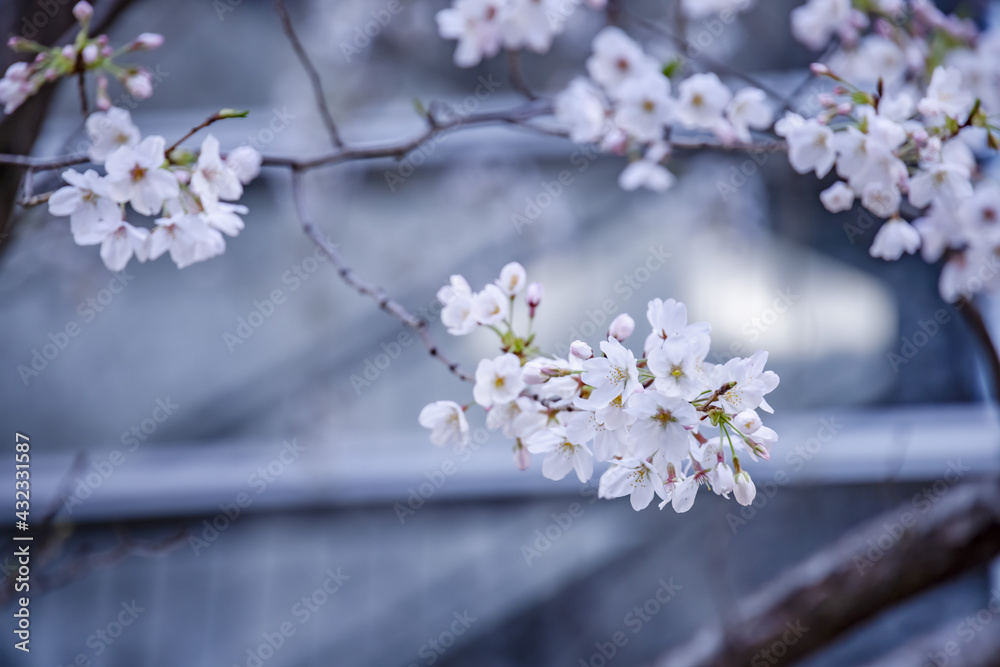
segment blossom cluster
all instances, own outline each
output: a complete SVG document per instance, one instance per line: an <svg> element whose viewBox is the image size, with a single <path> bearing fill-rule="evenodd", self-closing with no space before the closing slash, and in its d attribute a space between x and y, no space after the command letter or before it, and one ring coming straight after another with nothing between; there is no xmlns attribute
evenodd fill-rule
<svg viewBox="0 0 1000 667"><path fill-rule="evenodd" d="M675 126L695 131L711 133L723 142L751 141L750 129L765 129L772 124L773 114L763 91L752 87L743 88L734 94L714 73L695 73L678 81L674 95L669 72L680 78L675 67L664 65L643 51L642 47L617 27L606 27L593 40L593 53L586 63L589 78L578 77L555 99L555 114L560 123L567 128L571 139L578 143L596 143L606 150L635 157L621 175L618 182L626 191L644 187L663 192L673 184L675 178L662 164L669 155L668 131Z"/></svg>
<svg viewBox="0 0 1000 667"><path fill-rule="evenodd" d="M763 424L757 410L773 412L764 397L778 385L778 375L764 368L767 352L716 364L706 361L711 342L708 322L688 323L686 306L672 299L649 301L647 317L651 330L645 340L641 359L622 344L636 329L632 318L622 313L610 325L606 340L600 340L598 354L584 341L573 342L566 358L539 355L531 330L544 291L539 283L527 284L525 270L516 262L503 267L499 279L474 293L463 276L456 275L437 294L444 307L440 316L451 334L464 335L485 327L499 335L501 355L478 362L472 402L464 406L446 399L429 404L420 412L419 424L431 430L431 441L438 446L465 446L471 434L465 411L474 404L486 410L486 425L514 440L514 460L524 470L532 454L542 456L542 475L557 481L574 471L582 484L593 478L595 463L610 463L600 477L598 495L602 498L630 497L633 509L644 509L655 496L678 512L690 510L700 485L747 506L757 493L749 473L741 466L740 456L767 459L778 434ZM512 325L523 298L527 313L527 334L518 336Z"/></svg>
<svg viewBox="0 0 1000 667"><path fill-rule="evenodd" d="M800 173L814 172L819 178L834 170L840 179L822 193L821 201L830 212L849 211L857 198L864 208L887 221L877 230L869 254L891 261L919 250L930 263L948 255L940 280L941 295L950 302L984 287L981 268L1000 248L997 220L1000 215L1000 194L995 184L982 181L976 158L1000 147L992 117L1000 108L1000 30L979 31L974 22L943 13L927 0L884 0L852 3L848 0L810 0L791 14L792 31L797 39L813 49L824 49L835 35L841 42L825 63L814 64L813 71L834 80L832 92L818 97L823 109L812 119L789 113L775 125L775 132L787 139L791 166ZM905 219L904 199L916 212L912 224Z"/></svg>
<svg viewBox="0 0 1000 667"><path fill-rule="evenodd" d="M452 6L438 12L435 17L442 38L459 40L453 58L458 67L471 67L479 64L483 58L494 57L502 48L509 50L527 49L539 53L546 53L550 48L554 37L562 31L566 21L581 2L571 0L454 0ZM584 0L590 8L599 9L606 5L606 0Z"/></svg>
<svg viewBox="0 0 1000 667"><path fill-rule="evenodd" d="M48 201L49 210L53 215L70 217L70 229L78 245L100 245L100 256L110 271L121 271L134 255L138 260L155 259L167 251L180 269L222 253L226 246L223 235L236 236L245 226L240 216L247 213L246 207L231 203L241 197L244 186L259 174L261 156L255 149L245 146L233 150L223 159L220 154L218 141L212 134L206 137L197 156L183 149L175 149L166 154L164 137L158 136L141 137L127 110L112 106L107 112L95 112L88 117L85 127L92 142L87 153L92 163L104 166L104 176L91 169L81 173L70 168L61 175L68 184L52 193ZM134 226L126 220L126 203L139 215L155 217L153 229ZM223 111L219 117L239 116L243 113Z"/></svg>
<svg viewBox="0 0 1000 667"><path fill-rule="evenodd" d="M163 37L155 33L144 33L118 49L111 48L107 35L88 37L88 31L94 8L87 2L82 0L73 7L73 14L81 26L73 44L49 48L29 39L17 36L11 37L7 46L17 51L37 54L33 61L13 63L0 80L0 104L4 104L4 114L10 114L46 84L67 76L80 75L89 71L99 72L97 79L97 107L106 110L112 105L107 93L108 75L118 80L135 99L146 99L152 94L153 82L152 75L141 66L117 64L114 60L122 54L153 49L163 44Z"/></svg>
<svg viewBox="0 0 1000 667"><path fill-rule="evenodd" d="M513 51L526 49L539 53L548 52L555 37L563 31L567 20L582 2L592 9L599 10L606 8L607 0L455 0L450 7L436 13L436 20L441 37L458 41L454 57L455 64L461 67L475 67L485 58L493 57L502 49ZM755 0L683 0L679 8L686 17L697 19L724 13L735 13L748 9Z"/></svg>

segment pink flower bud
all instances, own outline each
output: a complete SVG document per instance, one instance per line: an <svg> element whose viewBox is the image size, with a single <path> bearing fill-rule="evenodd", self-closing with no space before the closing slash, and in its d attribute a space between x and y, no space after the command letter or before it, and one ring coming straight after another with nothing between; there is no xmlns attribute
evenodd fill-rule
<svg viewBox="0 0 1000 667"><path fill-rule="evenodd" d="M635 322L627 313L621 313L610 323L608 334L621 342L628 338L633 332L635 328Z"/></svg>
<svg viewBox="0 0 1000 667"><path fill-rule="evenodd" d="M95 44L89 44L83 49L82 56L84 63L88 64L92 64L98 60L99 54L98 46Z"/></svg>
<svg viewBox="0 0 1000 667"><path fill-rule="evenodd" d="M155 33L142 33L128 46L129 50L135 51L140 50L144 51L159 48L164 43L164 38L161 34Z"/></svg>
<svg viewBox="0 0 1000 667"><path fill-rule="evenodd" d="M152 92L152 77L146 70L140 70L125 79L123 83L129 93L137 99L145 99L151 96Z"/></svg>
<svg viewBox="0 0 1000 667"><path fill-rule="evenodd" d="M734 493L737 502L745 506L751 505L756 495L756 489L754 484L748 473L742 471L736 474Z"/></svg>
<svg viewBox="0 0 1000 667"><path fill-rule="evenodd" d="M591 347L586 343L577 339L570 345L570 353L574 356L582 360L586 360L593 357L593 352Z"/></svg>
<svg viewBox="0 0 1000 667"><path fill-rule="evenodd" d="M181 184L187 184L190 180L191 175L189 171L181 169L173 172L175 179Z"/></svg>
<svg viewBox="0 0 1000 667"><path fill-rule="evenodd" d="M822 106L827 108L834 107L836 104L835 98L831 95L827 93L821 93L817 95L817 100Z"/></svg>
<svg viewBox="0 0 1000 667"><path fill-rule="evenodd" d="M528 362L522 367L521 376L525 384L532 385L539 385L545 383L551 377L545 373L544 363L540 360L533 360Z"/></svg>
<svg viewBox="0 0 1000 667"><path fill-rule="evenodd" d="M93 8L91 4L85 0L80 1L73 8L72 12L75 18L81 23L89 21L93 14Z"/></svg>
<svg viewBox="0 0 1000 667"><path fill-rule="evenodd" d="M538 282L533 282L528 285L526 294L527 302L530 307L537 307L541 302L544 292L543 285Z"/></svg>
<svg viewBox="0 0 1000 667"><path fill-rule="evenodd" d="M520 440L516 440L513 450L513 456L515 463L520 470L527 470L530 464L530 454L526 448L522 444Z"/></svg>
<svg viewBox="0 0 1000 667"><path fill-rule="evenodd" d="M61 50L62 56L68 60L75 61L76 57L76 52L75 48L71 45L65 45Z"/></svg>
<svg viewBox="0 0 1000 667"><path fill-rule="evenodd" d="M540 303L543 297L544 291L542 284L538 282L531 282L526 289L526 300L529 307L529 316L533 318L535 315L535 310Z"/></svg>
<svg viewBox="0 0 1000 667"><path fill-rule="evenodd" d="M830 71L829 67L822 63L817 62L811 64L810 68L813 74L821 76L829 75L831 71Z"/></svg>
<svg viewBox="0 0 1000 667"><path fill-rule="evenodd" d="M98 75L97 80L97 90L95 102L98 109L102 111L106 111L111 108L112 104L107 91L108 83L107 77L103 73Z"/></svg>
<svg viewBox="0 0 1000 667"><path fill-rule="evenodd" d="M837 113L841 115L849 115L853 109L853 105L848 102L839 104L837 108Z"/></svg>
<svg viewBox="0 0 1000 667"><path fill-rule="evenodd" d="M37 43L19 36L11 36L7 43L8 47L14 51L27 52L37 51L40 47Z"/></svg>

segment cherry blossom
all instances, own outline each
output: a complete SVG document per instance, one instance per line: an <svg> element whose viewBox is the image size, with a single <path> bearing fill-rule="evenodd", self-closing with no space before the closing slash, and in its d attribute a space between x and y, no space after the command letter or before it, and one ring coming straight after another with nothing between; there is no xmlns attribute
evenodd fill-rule
<svg viewBox="0 0 1000 667"><path fill-rule="evenodd" d="M571 141L578 143L595 143L604 137L607 127L607 118L608 110L602 94L587 78L577 77L568 87L556 96L554 106L556 119L568 129Z"/></svg>
<svg viewBox="0 0 1000 667"><path fill-rule="evenodd" d="M55 191L51 196L48 203L50 213L59 216L70 216L71 231L77 244L82 245L91 245L100 243L116 228L121 220L121 213L118 205L111 199L107 182L93 170L88 170L82 174L73 170L63 172L62 177L69 185Z"/></svg>
<svg viewBox="0 0 1000 667"><path fill-rule="evenodd" d="M541 299L530 298L531 287L519 292L513 287L528 280L522 265L511 262L502 269L500 278L475 294L464 277L454 275L438 295L443 304L442 321L457 336L480 328L498 336L501 355L478 361L472 399L486 411L486 426L513 440L514 463L523 470L530 466L530 454L543 455L542 476L561 480L573 469L582 483L592 477L596 463L611 464L599 477L599 498L630 497L634 509L646 508L656 495L678 513L689 510L702 486L727 499L737 489L741 500L751 495L752 484L738 457L767 461L778 434L763 424L755 409L773 411L764 397L778 386L778 376L765 368L768 354L762 351L718 365L705 360L711 343L708 323L688 323L686 305L671 299L650 301L646 309L651 331L644 341L647 358L638 359L624 344L634 332L635 322L628 313L620 313L609 325L607 340L599 341L599 354L585 341L573 340L565 357L540 354L533 333L515 330L512 323L525 321L517 312L528 309L528 323L533 323ZM422 410L419 422L431 430L435 445L460 436L464 428L458 416L464 412L456 403L433 402ZM504 318L479 328L473 301L487 293Z"/></svg>
<svg viewBox="0 0 1000 667"><path fill-rule="evenodd" d="M711 130L719 126L723 119L723 114L733 97L731 92L714 73L693 74L678 85L678 100L675 111L678 120L687 127Z"/></svg>
<svg viewBox="0 0 1000 667"><path fill-rule="evenodd" d="M734 129L736 137L742 142L751 142L750 129L762 130L770 126L773 121L773 112L767 101L767 96L762 90L755 88L744 88L736 92L725 108L725 116Z"/></svg>
<svg viewBox="0 0 1000 667"><path fill-rule="evenodd" d="M445 305L441 313L441 320L448 328L448 332L453 335L465 335L474 331L479 324L472 312L472 291L465 278L459 275L455 275L450 278L452 283L441 288L437 294L438 300Z"/></svg>
<svg viewBox="0 0 1000 667"><path fill-rule="evenodd" d="M122 146L133 147L139 143L141 136L139 131L132 121L128 111L119 107L112 107L106 112L95 112L88 117L85 124L85 129L92 143L88 150L89 157L95 162L99 164L103 163L111 153Z"/></svg>
<svg viewBox="0 0 1000 667"><path fill-rule="evenodd" d="M462 407L453 401L442 400L430 404L424 407L419 416L420 425L431 430L431 442L440 447L446 447L453 444L464 445L468 443L470 428Z"/></svg>
<svg viewBox="0 0 1000 667"><path fill-rule="evenodd" d="M135 227L124 221L120 221L101 242L100 255L103 261L109 270L115 272L123 270L133 255L141 261L145 261L148 255L146 244L149 234L148 229Z"/></svg>
<svg viewBox="0 0 1000 667"><path fill-rule="evenodd" d="M586 444L572 442L567 435L565 425L558 423L544 430L540 430L526 440L526 447L531 454L546 454L542 464L542 473L544 477L554 480L563 479L571 469L575 471L580 482L585 483L592 477L594 466L594 455Z"/></svg>
<svg viewBox="0 0 1000 667"><path fill-rule="evenodd" d="M831 212L835 213L850 210L853 205L855 197L854 191L845 183L841 181L838 181L822 192L820 196L821 201L825 208Z"/></svg>
<svg viewBox="0 0 1000 667"><path fill-rule="evenodd" d="M895 260L900 258L904 252L910 254L914 253L920 246L920 235L914 227L900 218L894 217L882 224L873 241L870 252L873 257L879 257L889 260Z"/></svg>
<svg viewBox="0 0 1000 667"><path fill-rule="evenodd" d="M520 361L517 356L507 353L491 360L487 359L481 360L477 368L475 375L476 380L473 394L477 403L484 408L489 408L496 404L503 404L515 400L525 385L522 379Z"/></svg>
<svg viewBox="0 0 1000 667"><path fill-rule="evenodd" d="M166 199L179 196L178 182L170 172L162 168L165 161L164 150L165 142L162 137L152 136L144 139L134 147L125 145L118 148L108 156L105 165L110 192L113 199L118 202L128 202L139 213L145 215L155 215L162 209L163 203Z"/></svg>
<svg viewBox="0 0 1000 667"><path fill-rule="evenodd" d="M502 292L508 297L512 297L520 292L525 287L526 281L526 273L524 267L520 264L516 262L510 262L501 269L500 277L496 283Z"/></svg>
<svg viewBox="0 0 1000 667"><path fill-rule="evenodd" d="M230 200L238 199L242 194L243 188L236 172L223 162L220 156L218 140L210 134L203 140L196 167L191 174L190 183L191 190L201 198L215 201L219 199Z"/></svg>
<svg viewBox="0 0 1000 667"><path fill-rule="evenodd" d="M615 463L600 478L598 495L602 498L612 499L629 495L632 508L638 511L646 508L652 500L656 493L662 493L663 481L662 477L648 461L631 458L625 458Z"/></svg>
<svg viewBox="0 0 1000 667"><path fill-rule="evenodd" d="M593 40L593 55L586 61L587 70L591 78L605 89L613 99L619 99L626 84L649 75L658 74L660 69L656 61L647 55L637 43L617 27L606 27Z"/></svg>

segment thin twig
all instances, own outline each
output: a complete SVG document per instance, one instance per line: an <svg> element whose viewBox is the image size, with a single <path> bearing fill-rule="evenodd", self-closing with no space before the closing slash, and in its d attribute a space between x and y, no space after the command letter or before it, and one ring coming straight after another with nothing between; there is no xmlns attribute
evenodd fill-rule
<svg viewBox="0 0 1000 667"><path fill-rule="evenodd" d="M44 158L22 155L0 153L0 164L28 167L38 171L44 171L77 165L89 162L90 158L85 155L65 155L52 158Z"/></svg>
<svg viewBox="0 0 1000 667"><path fill-rule="evenodd" d="M59 570L49 573L43 573L38 576L40 590L44 591L65 586L95 570L115 566L133 555L150 557L164 554L177 546L188 536L188 527L182 528L177 532L159 541L142 541L134 539L122 526L117 526L116 530L119 540L118 544L109 550L97 553L84 553L74 558L70 563Z"/></svg>
<svg viewBox="0 0 1000 667"><path fill-rule="evenodd" d="M274 4L282 24L283 29L292 47L300 61L310 80L316 103L334 148L343 148L344 145L325 99L321 81L318 73L301 43L295 31L283 0L274 0Z"/></svg>
<svg viewBox="0 0 1000 667"><path fill-rule="evenodd" d="M363 148L344 148L310 159L299 159L274 156L264 156L263 165L287 167L303 170L350 161L392 157L399 159L441 133L458 128L499 123L526 126L528 121L551 113L551 105L547 102L541 103L536 101L506 110L465 115L456 114L453 119L443 120L429 115L427 128L415 137L397 142Z"/></svg>
<svg viewBox="0 0 1000 667"><path fill-rule="evenodd" d="M785 108L791 108L791 103L786 97L755 77L703 53L692 59L699 61L713 70L741 79L750 85L758 88L779 102L783 104ZM687 46L687 42L684 38L665 27L651 20L626 12L627 18L650 31L658 34L673 42L679 47Z"/></svg>
<svg viewBox="0 0 1000 667"><path fill-rule="evenodd" d="M89 105L86 91L85 72L82 65L82 55L78 64L79 69L78 74L78 88L82 114L85 120L89 115Z"/></svg>
<svg viewBox="0 0 1000 667"><path fill-rule="evenodd" d="M506 50L506 61L508 72L508 77L513 88L529 100L534 100L538 98L532 91L524 78L520 60L520 52L517 50Z"/></svg>
<svg viewBox="0 0 1000 667"><path fill-rule="evenodd" d="M227 118L233 117L235 116L224 116L217 112L216 112L201 123L193 128L164 151L165 155L169 156L171 152L192 136L202 129L207 127L214 123Z"/></svg>
<svg viewBox="0 0 1000 667"><path fill-rule="evenodd" d="M365 280L349 267L340 251L321 234L306 212L304 193L302 183L303 172L299 169L292 169L292 195L295 207L303 229L308 237L329 256L331 262L344 282L361 294L372 298L380 308L397 319L406 326L414 330L428 349L429 354L437 359L447 367L450 372L463 381L473 382L474 378L461 368L457 362L452 361L441 353L428 331L428 322L412 314L403 306L389 297L383 289Z"/></svg>

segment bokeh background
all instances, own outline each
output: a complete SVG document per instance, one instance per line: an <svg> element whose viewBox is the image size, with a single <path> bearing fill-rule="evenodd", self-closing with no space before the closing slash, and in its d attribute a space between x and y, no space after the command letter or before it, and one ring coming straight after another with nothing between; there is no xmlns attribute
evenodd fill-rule
<svg viewBox="0 0 1000 667"><path fill-rule="evenodd" d="M704 492L689 514L631 510L626 500L594 502L596 485L544 480L537 459L525 473L514 468L509 441L492 432L467 454L433 447L416 419L431 399L465 400L468 391L392 320L342 283L297 226L286 172L267 168L246 192L246 228L222 257L179 271L171 262L133 263L117 279L104 268L95 249L74 246L65 223L40 208L21 213L0 258L0 407L5 434L28 432L32 442L36 518L66 491L79 498L56 516L57 548L35 561L34 644L29 657L0 642L0 664L48 665L177 666L602 665L600 645L622 630L627 638L609 663L640 666L687 638L746 594L880 512L912 500L961 461L969 478L998 471L1000 431L975 340L960 315L937 295L937 268L912 257L886 264L866 254L877 227L861 209L830 215L817 200L824 183L793 173L782 154L678 153L671 164L679 183L666 194L622 192L616 183L622 158L583 152L566 141L511 127L485 127L448 134L408 161L414 171L399 183L400 164L391 160L344 164L308 174L308 210L356 269L413 310L432 318L436 290L457 272L476 287L494 279L505 262L519 260L546 289L538 320L540 344L553 351L627 311L643 326L647 300L674 297L687 303L692 319L711 321L716 359L766 348L782 382L770 399L780 440L770 462L752 468L759 492L752 511ZM165 47L136 58L159 75L153 98L134 104L133 117L143 132L175 138L221 107L249 108L249 117L212 126L225 149L250 143L266 154L311 155L328 145L310 90L269 1L135 0L110 25L112 44L149 30L165 34ZM501 83L477 110L517 105L501 57L465 71L451 65L452 45L436 35L434 15L445 3L408 1L372 39L358 39L384 0L288 2L305 45L316 61L343 135L355 143L402 137L422 129L413 100L464 105L483 77ZM943 623L982 609L1000 581L984 567L876 618L802 664L860 666ZM803 83L811 56L788 37L789 0L767 0L728 25L693 22L689 35L710 34L705 52L788 92ZM603 16L580 8L547 57L524 56L525 77L538 91L556 92L580 72ZM83 140L75 91L68 85L56 93L33 152L53 156ZM488 334L450 339L436 320L432 332L467 368L494 349ZM72 321L82 329L35 377L18 370ZM658 22L670 3L628 1L630 11ZM266 317L239 345L225 339L257 309ZM940 324L904 363L891 363L935 317ZM654 614L635 615L666 583L676 587ZM637 31L650 51L667 58L674 48ZM296 630L276 650L265 648L284 622ZM555 198L543 196L564 169L573 179ZM266 301L275 289L287 298L268 312ZM986 300L987 321L1000 325L1000 314ZM823 88L816 83L798 101L806 105Z"/></svg>

